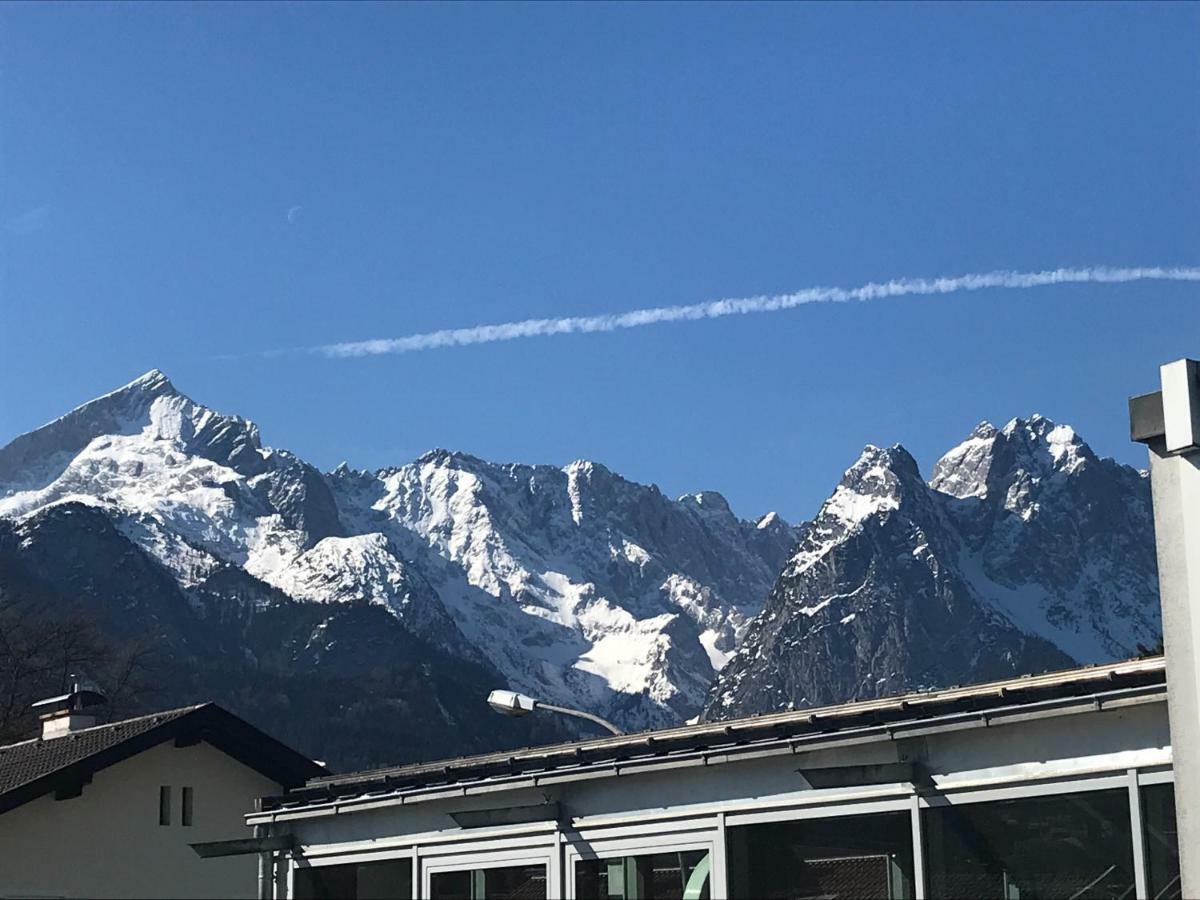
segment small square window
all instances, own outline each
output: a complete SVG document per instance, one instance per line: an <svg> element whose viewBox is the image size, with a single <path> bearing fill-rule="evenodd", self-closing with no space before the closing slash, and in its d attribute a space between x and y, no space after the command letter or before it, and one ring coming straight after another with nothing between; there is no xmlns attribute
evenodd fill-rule
<svg viewBox="0 0 1200 900"><path fill-rule="evenodd" d="M170 786L160 786L159 799L159 826L170 826L171 790Z"/></svg>
<svg viewBox="0 0 1200 900"><path fill-rule="evenodd" d="M181 802L181 824L184 826L192 826L193 822L193 788L189 786L182 787Z"/></svg>

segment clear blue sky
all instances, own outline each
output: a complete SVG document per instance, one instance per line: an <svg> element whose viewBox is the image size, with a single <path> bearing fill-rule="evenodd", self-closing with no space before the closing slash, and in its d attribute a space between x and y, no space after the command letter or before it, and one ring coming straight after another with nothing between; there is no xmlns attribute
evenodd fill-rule
<svg viewBox="0 0 1200 900"><path fill-rule="evenodd" d="M3 5L0 15L0 443L155 366L198 401L257 420L268 444L290 448L322 466L399 464L437 446L498 460L561 463L588 457L672 493L716 488L745 516L776 508L792 519L809 516L865 443L904 443L925 467L978 422L1039 412L1072 424L1101 452L1142 464L1126 433L1125 396L1154 387L1159 362L1200 352L1200 286L1156 283L1049 288L810 308L757 316L346 361L258 352L539 316L585 314L900 277L1082 265L1200 265L1200 5L375 5Z"/></svg>

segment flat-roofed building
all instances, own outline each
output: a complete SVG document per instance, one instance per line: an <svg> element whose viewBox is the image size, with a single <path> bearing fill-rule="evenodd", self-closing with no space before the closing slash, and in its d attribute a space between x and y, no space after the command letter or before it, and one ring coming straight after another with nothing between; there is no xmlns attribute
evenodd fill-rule
<svg viewBox="0 0 1200 900"><path fill-rule="evenodd" d="M1179 897L1178 862L1163 660L1152 658L967 687L312 780L303 787L264 799L248 820L274 843L275 893L287 897L563 898L880 897Z"/></svg>

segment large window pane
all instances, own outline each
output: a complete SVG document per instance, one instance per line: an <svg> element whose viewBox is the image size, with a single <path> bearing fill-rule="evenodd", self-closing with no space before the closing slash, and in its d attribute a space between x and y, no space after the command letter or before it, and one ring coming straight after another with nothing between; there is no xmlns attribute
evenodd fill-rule
<svg viewBox="0 0 1200 900"><path fill-rule="evenodd" d="M1149 896L1155 900L1176 900L1182 896L1179 875L1179 854L1174 791L1171 783L1144 787L1141 794L1145 853L1147 861Z"/></svg>
<svg viewBox="0 0 1200 900"><path fill-rule="evenodd" d="M899 812L860 816L817 819L729 828L729 861L731 895L736 898L785 898L789 900L869 898L904 900L913 896L913 861L910 813Z"/></svg>
<svg viewBox="0 0 1200 900"><path fill-rule="evenodd" d="M431 877L431 900L543 900L546 896L546 867L542 863L537 865L488 868L435 873Z"/></svg>
<svg viewBox="0 0 1200 900"><path fill-rule="evenodd" d="M298 867L293 874L294 896L297 900L409 900L412 896L412 862L405 859L316 867Z"/></svg>
<svg viewBox="0 0 1200 900"><path fill-rule="evenodd" d="M578 900L608 900L615 897L624 900L706 900L710 897L709 852L702 850L663 852L659 853L577 861L575 875L575 893Z"/></svg>
<svg viewBox="0 0 1200 900"><path fill-rule="evenodd" d="M929 896L935 898L990 897L1020 900L1035 898L1068 898L1075 900L1133 897L1134 885L1131 831L1127 790L1114 790L932 808L922 811Z"/></svg>

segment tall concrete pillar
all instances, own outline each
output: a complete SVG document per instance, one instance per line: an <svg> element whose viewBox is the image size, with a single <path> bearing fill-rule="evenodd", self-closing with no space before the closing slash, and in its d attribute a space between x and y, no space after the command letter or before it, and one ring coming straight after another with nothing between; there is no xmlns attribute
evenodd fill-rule
<svg viewBox="0 0 1200 900"><path fill-rule="evenodd" d="M1193 360L1181 360L1161 366L1161 391L1130 399L1131 438L1148 446L1166 661L1168 705L1172 746L1181 869L1182 897L1200 897L1200 364Z"/></svg>

